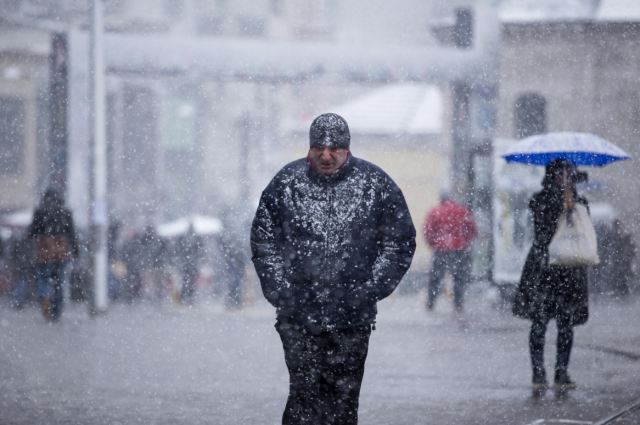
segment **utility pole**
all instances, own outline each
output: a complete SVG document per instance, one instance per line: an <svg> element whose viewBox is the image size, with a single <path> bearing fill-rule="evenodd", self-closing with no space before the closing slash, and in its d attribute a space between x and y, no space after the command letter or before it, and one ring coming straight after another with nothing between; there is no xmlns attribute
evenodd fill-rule
<svg viewBox="0 0 640 425"><path fill-rule="evenodd" d="M66 33L62 32L55 32L52 39L52 50L50 58L50 121L51 125L50 136L50 160L51 174L48 184L65 195L67 190L67 152L68 140L67 119L68 97L68 45Z"/></svg>
<svg viewBox="0 0 640 425"><path fill-rule="evenodd" d="M107 308L107 233L108 215L106 194L107 190L106 109L105 69L104 58L103 0L92 0L91 5L91 39L90 68L92 107L92 144L91 203L91 242L93 293L90 310L92 314L99 314L105 312Z"/></svg>
<svg viewBox="0 0 640 425"><path fill-rule="evenodd" d="M462 196L462 201L472 209L478 228L478 237L474 246L481 247L473 250L473 278L493 282L493 186L492 182L493 160L492 141L495 129L495 108L497 100L497 75L493 73L491 78L484 82L461 80L453 81L453 163L452 178L454 187ZM453 30L453 39L456 50L472 49L474 40L474 32L479 31L477 20L478 11L467 8L456 9L456 22ZM486 53L493 56L496 52L490 50ZM489 74L496 71L489 68Z"/></svg>
<svg viewBox="0 0 640 425"><path fill-rule="evenodd" d="M470 160L471 133L470 116L470 101L472 89L470 83L464 80L452 81L453 99L453 165L453 184L454 190L462 195L464 203L469 203L470 187L470 180L469 175L471 167ZM473 42L473 35L474 29L473 14L471 9L457 9L456 14L456 23L453 29L454 45L456 49L471 49Z"/></svg>

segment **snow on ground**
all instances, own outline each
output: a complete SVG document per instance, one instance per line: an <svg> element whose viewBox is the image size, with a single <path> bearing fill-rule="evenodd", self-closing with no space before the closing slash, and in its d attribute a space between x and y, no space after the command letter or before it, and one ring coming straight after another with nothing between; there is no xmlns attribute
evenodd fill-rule
<svg viewBox="0 0 640 425"><path fill-rule="evenodd" d="M0 424L130 424L278 424L288 392L288 378L278 335L273 327L274 311L263 301L243 310L227 311L218 302L200 303L193 308L150 302L133 305L113 305L105 317L89 318L84 305L69 305L60 324L46 324L35 307L20 312L10 309L5 299L0 300ZM570 371L579 388L565 395L550 391L540 399L531 397L528 346L528 323L492 306L485 287L472 286L464 318L455 318L450 301L440 298L433 313L424 311L424 295L412 297L393 297L380 303L377 330L373 332L361 396L360 424L529 424L538 419L596 420L640 396L640 299L593 302L589 324L577 328ZM550 325L546 355L547 371L551 375L555 351L555 327Z"/></svg>

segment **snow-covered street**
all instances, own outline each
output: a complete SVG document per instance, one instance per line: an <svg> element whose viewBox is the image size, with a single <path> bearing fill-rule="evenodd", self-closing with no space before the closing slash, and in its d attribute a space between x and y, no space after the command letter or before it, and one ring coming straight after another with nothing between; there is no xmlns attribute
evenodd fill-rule
<svg viewBox="0 0 640 425"><path fill-rule="evenodd" d="M0 424L278 424L281 418L288 390L288 379L280 340L273 326L275 314L263 300L244 310L227 311L218 303L199 303L193 308L163 304L113 305L105 317L90 319L83 304L70 304L59 324L46 324L35 307L16 312L2 299L0 310ZM462 320L455 320L451 303L441 298L432 313L424 311L424 297L393 297L380 303L378 325L372 336L360 401L360 424L529 424L541 419L569 419L586 423L602 418L640 396L640 311L637 297L620 302L592 300L588 325L577 327L570 371L579 388L562 396L550 390L540 398L531 397L528 349L528 323L492 307L484 289L474 286L469 292L468 308ZM555 325L547 333L546 362L548 373L552 370L555 348Z"/></svg>

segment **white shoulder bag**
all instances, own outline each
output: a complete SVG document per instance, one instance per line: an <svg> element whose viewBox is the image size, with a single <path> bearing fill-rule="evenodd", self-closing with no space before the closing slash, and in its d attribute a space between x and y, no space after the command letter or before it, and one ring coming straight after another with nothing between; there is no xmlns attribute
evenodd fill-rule
<svg viewBox="0 0 640 425"><path fill-rule="evenodd" d="M562 213L559 219L557 229L548 248L549 258L548 264L553 265L571 267L584 267L596 265L600 263L597 250L597 239L595 231L585 206L577 203L572 211Z"/></svg>

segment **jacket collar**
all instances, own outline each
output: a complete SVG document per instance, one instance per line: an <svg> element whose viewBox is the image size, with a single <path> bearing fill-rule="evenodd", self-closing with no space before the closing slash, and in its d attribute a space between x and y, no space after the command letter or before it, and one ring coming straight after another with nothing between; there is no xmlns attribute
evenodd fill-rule
<svg viewBox="0 0 640 425"><path fill-rule="evenodd" d="M355 159L351 154L349 150L347 158L344 164L334 174L330 175L325 175L320 173L316 171L312 163L308 153L307 160L307 175L311 181L321 184L334 183L338 182L350 175L353 170Z"/></svg>

